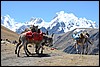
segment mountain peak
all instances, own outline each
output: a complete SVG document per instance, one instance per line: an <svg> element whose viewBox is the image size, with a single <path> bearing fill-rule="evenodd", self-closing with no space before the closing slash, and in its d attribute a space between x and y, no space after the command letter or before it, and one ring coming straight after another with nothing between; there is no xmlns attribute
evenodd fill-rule
<svg viewBox="0 0 100 67"><path fill-rule="evenodd" d="M1 25L2 25L10 29L11 30L13 30L15 20L14 22L14 19L13 19L8 15L5 16L1 16Z"/></svg>
<svg viewBox="0 0 100 67"><path fill-rule="evenodd" d="M62 11L58 12L55 14L60 15L64 14L64 11Z"/></svg>

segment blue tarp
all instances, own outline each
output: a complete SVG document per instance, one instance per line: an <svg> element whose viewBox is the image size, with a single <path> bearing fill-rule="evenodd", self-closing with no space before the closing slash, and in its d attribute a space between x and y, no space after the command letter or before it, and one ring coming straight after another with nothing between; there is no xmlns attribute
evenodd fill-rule
<svg viewBox="0 0 100 67"><path fill-rule="evenodd" d="M72 37L76 40L78 40L80 37L81 32L76 32L78 33L73 33Z"/></svg>

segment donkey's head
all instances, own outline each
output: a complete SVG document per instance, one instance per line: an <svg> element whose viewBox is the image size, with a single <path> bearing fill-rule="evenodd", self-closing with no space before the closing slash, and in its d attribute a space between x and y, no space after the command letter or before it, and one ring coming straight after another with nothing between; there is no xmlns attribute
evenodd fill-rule
<svg viewBox="0 0 100 67"><path fill-rule="evenodd" d="M36 26L32 25L30 28L32 32L38 32L38 26Z"/></svg>
<svg viewBox="0 0 100 67"><path fill-rule="evenodd" d="M81 35L81 37L85 38L89 38L89 36L90 36L88 32L82 32Z"/></svg>
<svg viewBox="0 0 100 67"><path fill-rule="evenodd" d="M52 37L44 36L43 35L45 46L49 46L49 47L53 46L53 38Z"/></svg>
<svg viewBox="0 0 100 67"><path fill-rule="evenodd" d="M48 35L48 32L47 34L43 36L44 41L45 45L45 46L49 46L49 47L53 46L53 38L54 32L52 35Z"/></svg>

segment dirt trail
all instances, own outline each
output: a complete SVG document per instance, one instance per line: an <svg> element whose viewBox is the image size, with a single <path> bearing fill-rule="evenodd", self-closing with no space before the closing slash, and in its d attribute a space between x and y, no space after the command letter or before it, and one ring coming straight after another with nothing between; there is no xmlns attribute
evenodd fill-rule
<svg viewBox="0 0 100 67"><path fill-rule="evenodd" d="M44 55L45 54L47 55L40 57L31 56L29 57L25 57L25 55L23 49L21 49L21 55L20 57L16 57L18 56L14 53L15 47L15 45L13 44L6 44L8 45L4 44L1 44L1 66L99 66L99 55L83 55L81 56L77 54L67 54L62 52L58 50L51 50L51 49L46 47L44 51Z"/></svg>

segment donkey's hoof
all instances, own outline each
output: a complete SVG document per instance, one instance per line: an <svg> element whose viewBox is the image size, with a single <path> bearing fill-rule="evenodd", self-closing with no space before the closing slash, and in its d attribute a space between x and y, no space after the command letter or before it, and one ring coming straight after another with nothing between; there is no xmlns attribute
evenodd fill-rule
<svg viewBox="0 0 100 67"><path fill-rule="evenodd" d="M36 54L39 54L39 52L36 52Z"/></svg>
<svg viewBox="0 0 100 67"><path fill-rule="evenodd" d="M30 56L31 55L33 54L29 52Z"/></svg>
<svg viewBox="0 0 100 67"><path fill-rule="evenodd" d="M44 53L39 53L42 54Z"/></svg>
<svg viewBox="0 0 100 67"><path fill-rule="evenodd" d="M20 57L18 54L17 57Z"/></svg>
<svg viewBox="0 0 100 67"><path fill-rule="evenodd" d="M26 56L29 57L28 53Z"/></svg>
<svg viewBox="0 0 100 67"><path fill-rule="evenodd" d="M85 53L85 55L88 55L88 53Z"/></svg>
<svg viewBox="0 0 100 67"><path fill-rule="evenodd" d="M29 55L26 56L29 57Z"/></svg>
<svg viewBox="0 0 100 67"><path fill-rule="evenodd" d="M17 51L15 51L15 54L17 54Z"/></svg>

